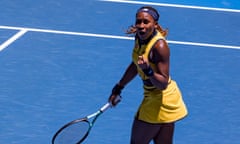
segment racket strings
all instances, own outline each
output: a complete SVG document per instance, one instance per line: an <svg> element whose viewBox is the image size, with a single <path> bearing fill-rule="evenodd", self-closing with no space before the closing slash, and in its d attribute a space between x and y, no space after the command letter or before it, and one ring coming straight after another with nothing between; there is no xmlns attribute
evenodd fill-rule
<svg viewBox="0 0 240 144"><path fill-rule="evenodd" d="M55 139L54 144L75 144L77 143L86 137L86 135L87 135L90 128L91 127L88 121L78 121L80 122L73 123L67 126L66 128L62 129L63 130L59 132Z"/></svg>

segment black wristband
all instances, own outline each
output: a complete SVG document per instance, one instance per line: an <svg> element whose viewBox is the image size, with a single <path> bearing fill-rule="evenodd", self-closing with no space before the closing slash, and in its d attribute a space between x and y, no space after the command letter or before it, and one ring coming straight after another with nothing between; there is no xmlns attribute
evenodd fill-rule
<svg viewBox="0 0 240 144"><path fill-rule="evenodd" d="M143 69L144 74L149 77L154 75L154 72L150 66L146 69Z"/></svg>
<svg viewBox="0 0 240 144"><path fill-rule="evenodd" d="M120 95L122 90L124 87L119 85L120 84L116 84L113 88L112 90L112 94L116 95Z"/></svg>

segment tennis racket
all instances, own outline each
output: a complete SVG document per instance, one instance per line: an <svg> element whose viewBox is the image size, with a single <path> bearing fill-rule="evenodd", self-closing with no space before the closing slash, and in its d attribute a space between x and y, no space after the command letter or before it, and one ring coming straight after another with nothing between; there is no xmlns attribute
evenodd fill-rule
<svg viewBox="0 0 240 144"><path fill-rule="evenodd" d="M66 124L58 130L55 134L52 139L52 144L81 144L87 137L90 131L98 117L105 111L113 105L109 102L104 105L96 112L85 117L78 119L72 121ZM115 99L116 103L120 102L121 98L120 96L119 96Z"/></svg>

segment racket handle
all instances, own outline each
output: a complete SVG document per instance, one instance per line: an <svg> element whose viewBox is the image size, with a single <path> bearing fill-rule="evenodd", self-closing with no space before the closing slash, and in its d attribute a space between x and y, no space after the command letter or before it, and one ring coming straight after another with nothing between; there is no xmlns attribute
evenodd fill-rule
<svg viewBox="0 0 240 144"><path fill-rule="evenodd" d="M111 102L106 103L103 107L102 105L102 108L99 110L102 112L106 111L107 109L113 106ZM115 99L114 101L116 104L120 102L121 101L121 97L119 94Z"/></svg>
<svg viewBox="0 0 240 144"><path fill-rule="evenodd" d="M105 111L109 108L112 107L112 104L109 102L107 103L103 106L100 108L100 112L104 112Z"/></svg>

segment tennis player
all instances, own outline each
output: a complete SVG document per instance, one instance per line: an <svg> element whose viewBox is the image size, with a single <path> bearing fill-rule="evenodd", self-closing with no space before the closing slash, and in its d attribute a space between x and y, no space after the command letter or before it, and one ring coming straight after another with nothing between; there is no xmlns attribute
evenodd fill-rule
<svg viewBox="0 0 240 144"><path fill-rule="evenodd" d="M162 29L158 22L159 18L159 14L157 10L152 7L144 6L137 10L135 25L131 26L127 31L128 34L135 34L135 45L132 54L132 61L126 70L119 82L115 85L109 98L109 102L112 102L115 106L114 100L116 96L121 94L122 89L137 75L141 77L143 84L144 97L135 116L132 127L131 140L131 144L148 144L152 141L156 144L173 144L174 126L176 121L184 118L187 114L187 109L182 98L182 96L176 82L172 80L169 74L170 56L170 50L164 36L167 36L167 30Z"/></svg>

